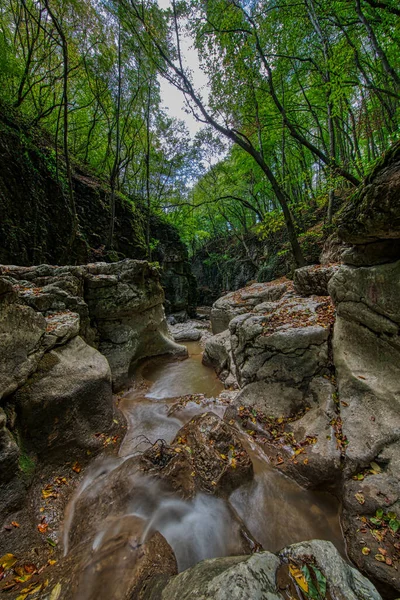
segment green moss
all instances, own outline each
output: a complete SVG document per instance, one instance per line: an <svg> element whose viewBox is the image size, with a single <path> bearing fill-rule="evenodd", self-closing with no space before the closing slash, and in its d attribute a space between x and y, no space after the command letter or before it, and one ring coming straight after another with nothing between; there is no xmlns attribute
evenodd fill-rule
<svg viewBox="0 0 400 600"><path fill-rule="evenodd" d="M32 475L36 468L36 464L35 462L31 457L24 453L23 452L20 456L19 461L19 467L22 473L29 476Z"/></svg>

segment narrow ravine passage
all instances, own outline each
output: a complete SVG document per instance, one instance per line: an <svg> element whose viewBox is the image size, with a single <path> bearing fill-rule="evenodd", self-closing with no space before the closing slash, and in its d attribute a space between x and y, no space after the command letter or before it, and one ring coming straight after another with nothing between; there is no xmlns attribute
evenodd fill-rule
<svg viewBox="0 0 400 600"><path fill-rule="evenodd" d="M265 550L276 551L286 545L299 541L318 538L332 541L344 556L344 545L339 522L337 502L329 494L306 491L271 467L262 452L249 437L243 434L245 444L254 465L254 479L238 488L226 499L200 493L192 500L185 501L164 487L162 482L138 472L134 457L160 439L170 443L180 428L197 414L211 411L222 417L227 405L216 398L222 390L222 386L212 369L201 364L201 346L193 342L187 345L190 357L182 361L160 358L148 361L138 370L137 379L141 379L141 386L124 393L119 405L127 420L127 432L117 459L103 459L93 464L67 508L64 534L65 552L69 552L81 538L88 525L93 539L92 552L103 556L109 539L122 532L127 535L131 526L137 534L138 520L141 524L141 541L145 541L149 533L157 530L163 535L174 551L180 572L206 558L244 554L242 524ZM200 404L190 400L184 407L176 407L177 398L189 394L204 394L205 398ZM90 598L90 582L86 577L80 598ZM96 573L96 589L108 577L106 571ZM122 497L115 496L110 490L116 490L122 485ZM98 510L102 495L107 498L102 510ZM126 485L129 479L129 490L127 494ZM199 395L193 398L199 403Z"/></svg>

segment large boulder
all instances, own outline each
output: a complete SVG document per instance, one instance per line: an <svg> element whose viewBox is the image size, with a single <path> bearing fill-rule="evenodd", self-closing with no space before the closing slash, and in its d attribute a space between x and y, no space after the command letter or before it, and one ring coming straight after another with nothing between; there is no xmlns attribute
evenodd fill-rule
<svg viewBox="0 0 400 600"><path fill-rule="evenodd" d="M205 413L195 417L180 430L169 448L162 445L156 444L143 454L141 462L144 471L150 474L155 474L160 477L185 498L191 498L199 491L226 496L239 486L253 477L253 468L251 460L234 429L213 413Z"/></svg>
<svg viewBox="0 0 400 600"><path fill-rule="evenodd" d="M51 460L69 448L91 449L98 447L100 441L93 435L110 427L112 422L113 409L110 368L106 359L95 349L86 344L80 337L76 337L66 344L47 352L39 363L36 371L15 394L16 409L24 437L34 449L45 459Z"/></svg>
<svg viewBox="0 0 400 600"><path fill-rule="evenodd" d="M238 381L242 387L256 381L264 381L266 385L282 382L289 387L297 388L314 376L325 372L329 364L328 341L333 310L329 300L315 297L306 298L292 297L285 297L277 302L264 303L258 307L264 309L257 314L245 314L235 318L230 324L232 354L235 364Z"/></svg>
<svg viewBox="0 0 400 600"><path fill-rule="evenodd" d="M298 597L295 575L308 591L308 583L301 568L306 568L308 573L318 573L322 583L332 598L342 598L348 600L382 600L380 595L370 582L341 558L338 552L330 542L314 541L295 544L284 549L277 555L267 552L263 552L247 557L238 557L220 558L204 561L174 577L165 586L165 580L159 583L155 581L145 596L146 600L192 600L242 600L246 598L254 600L282 600L289 597Z"/></svg>
<svg viewBox="0 0 400 600"><path fill-rule="evenodd" d="M283 295L292 289L292 283L284 277L283 279L265 283L255 283L246 287L225 295L218 299L213 305L211 312L211 318L212 330L214 334L220 333L228 328L230 322L235 316L250 312L258 305L264 302L271 302L279 300Z"/></svg>

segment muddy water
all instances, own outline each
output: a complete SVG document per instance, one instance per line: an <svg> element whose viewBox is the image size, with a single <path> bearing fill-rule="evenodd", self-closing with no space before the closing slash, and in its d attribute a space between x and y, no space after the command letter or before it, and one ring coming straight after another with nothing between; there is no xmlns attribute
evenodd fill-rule
<svg viewBox="0 0 400 600"><path fill-rule="evenodd" d="M106 519L97 523L93 532L93 551L101 550L102 540L121 527L127 516L138 518L142 524L142 542L151 531L159 530L174 550L180 571L193 565L202 559L243 553L240 519L253 536L267 550L276 551L288 544L314 538L331 540L343 555L344 549L338 514L338 505L330 495L306 491L271 467L266 458L250 438L244 440L253 462L255 474L254 480L235 490L227 501L203 494L190 501L184 501L164 489L160 483L134 471L125 470L132 456L160 438L170 443L179 429L195 415L210 410L222 417L226 407L213 400L223 389L213 370L201 365L201 347L196 343L188 344L189 358L182 361L159 359L148 362L141 370L141 376L148 385L144 390L127 392L119 404L128 422L127 433L120 449L120 456L117 460L94 466L89 472L67 510L64 540L66 553L71 548L71 534L83 519L88 520L82 508L111 487L116 485L116 474L124 468L124 482L129 479L129 493L126 502L111 501ZM210 399L207 406L190 402L183 408L171 412L171 407L179 396L200 393Z"/></svg>

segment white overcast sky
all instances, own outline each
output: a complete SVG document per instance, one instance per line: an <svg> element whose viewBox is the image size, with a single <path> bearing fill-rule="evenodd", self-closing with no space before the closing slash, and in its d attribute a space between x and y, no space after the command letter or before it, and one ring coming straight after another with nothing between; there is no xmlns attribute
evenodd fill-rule
<svg viewBox="0 0 400 600"><path fill-rule="evenodd" d="M184 109L185 103L183 94L172 85L160 76L161 95L162 103L165 107L169 115L184 121L192 137L204 126L196 120L192 114L188 114ZM181 48L185 66L189 67L193 74L193 79L196 90L203 90L203 96L207 85L207 78L201 70L199 66L199 61L197 52L190 37L183 34L181 38ZM161 8L168 8L171 4L171 0L158 0L158 3Z"/></svg>

